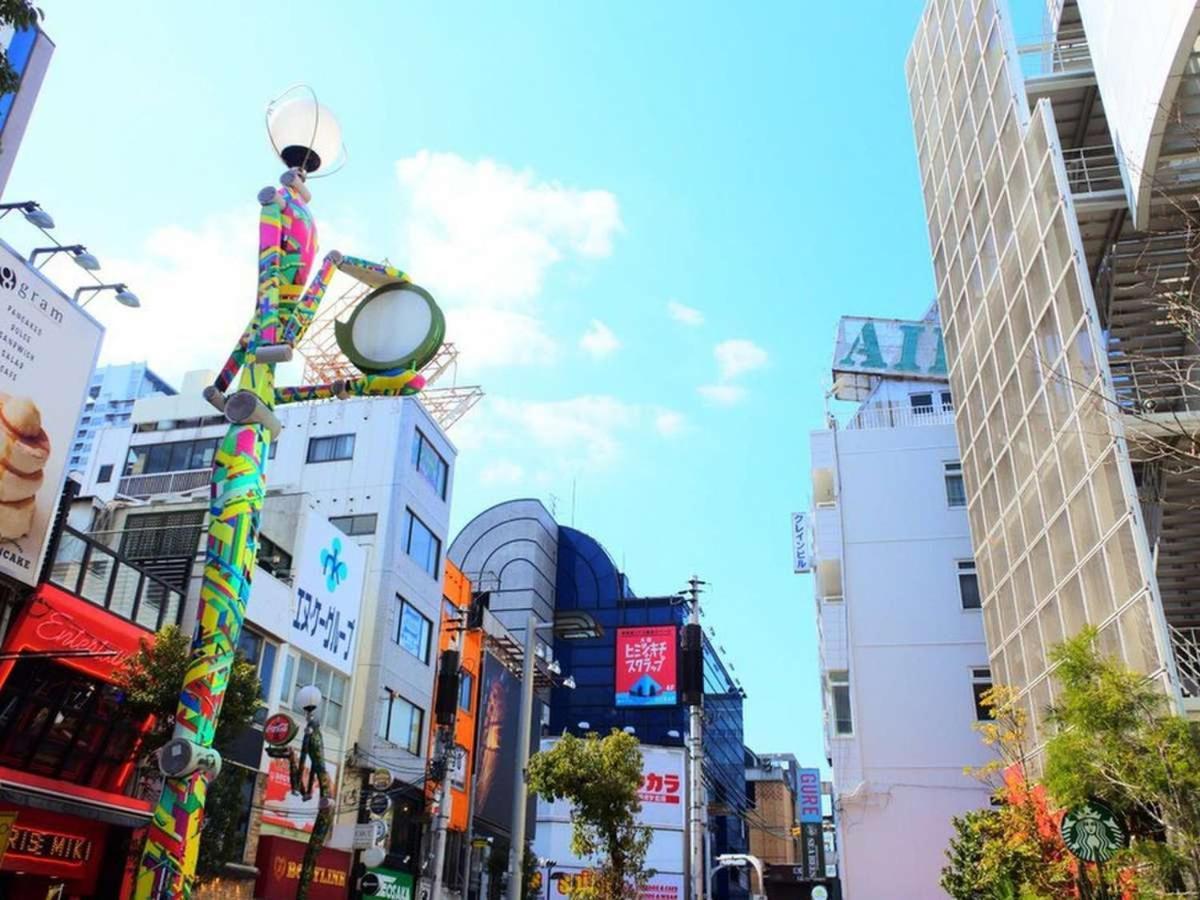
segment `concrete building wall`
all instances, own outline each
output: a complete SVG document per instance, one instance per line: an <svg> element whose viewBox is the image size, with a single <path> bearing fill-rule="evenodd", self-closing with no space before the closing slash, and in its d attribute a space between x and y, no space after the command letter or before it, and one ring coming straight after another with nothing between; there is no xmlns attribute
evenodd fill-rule
<svg viewBox="0 0 1200 900"><path fill-rule="evenodd" d="M754 814L748 829L750 853L768 864L793 865L797 861L796 840L790 833L795 823L795 798L789 785L782 780L760 780L754 782L755 802Z"/></svg>

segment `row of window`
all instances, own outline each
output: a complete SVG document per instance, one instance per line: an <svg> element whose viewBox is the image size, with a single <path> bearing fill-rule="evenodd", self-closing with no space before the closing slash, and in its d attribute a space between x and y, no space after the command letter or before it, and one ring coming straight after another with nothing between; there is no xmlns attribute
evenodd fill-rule
<svg viewBox="0 0 1200 900"><path fill-rule="evenodd" d="M910 402L912 411L918 415L930 415L936 412L953 412L954 408L952 397L950 391L942 391L938 392L927 392L910 394Z"/></svg>
<svg viewBox="0 0 1200 900"><path fill-rule="evenodd" d="M827 672L826 677L832 708L834 733L839 736L851 736L854 732L854 725L850 689L849 671L845 670L832 670ZM989 667L974 667L970 669L971 687L976 721L984 721L992 718L989 708L984 702L985 695L993 686Z"/></svg>

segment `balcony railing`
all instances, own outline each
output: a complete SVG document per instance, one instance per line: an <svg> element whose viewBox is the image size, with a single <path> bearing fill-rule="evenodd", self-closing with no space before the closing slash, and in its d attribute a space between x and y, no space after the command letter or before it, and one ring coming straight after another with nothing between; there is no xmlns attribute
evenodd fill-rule
<svg viewBox="0 0 1200 900"><path fill-rule="evenodd" d="M1069 71L1086 70L1093 67L1085 34L1081 27L1061 28L1057 34L1043 35L1018 47L1022 71L1026 77L1048 76Z"/></svg>
<svg viewBox="0 0 1200 900"><path fill-rule="evenodd" d="M1200 628L1195 627L1181 628L1170 626L1171 639L1183 695L1188 698L1200 698Z"/></svg>
<svg viewBox="0 0 1200 900"><path fill-rule="evenodd" d="M1063 153L1070 190L1075 194L1097 193L1102 191L1123 190L1120 168L1115 151L1110 145L1067 149Z"/></svg>
<svg viewBox="0 0 1200 900"><path fill-rule="evenodd" d="M1141 357L1122 357L1113 355L1110 360L1115 395L1120 408L1129 413L1139 415L1200 410L1200 356Z"/></svg>
<svg viewBox="0 0 1200 900"><path fill-rule="evenodd" d="M158 631L166 624L179 624L183 613L183 594L166 582L131 564L103 544L65 524L50 569L49 582L67 591L151 631Z"/></svg>
<svg viewBox="0 0 1200 900"><path fill-rule="evenodd" d="M846 430L864 430L913 427L937 425L954 425L954 412L952 407L938 404L926 407L913 407L909 405L885 404L861 409L848 419L843 427Z"/></svg>
<svg viewBox="0 0 1200 900"><path fill-rule="evenodd" d="M212 468L199 469L151 474L123 476L120 480L118 487L119 493L129 497L142 498L163 494L176 494L187 493L207 486L211 483Z"/></svg>

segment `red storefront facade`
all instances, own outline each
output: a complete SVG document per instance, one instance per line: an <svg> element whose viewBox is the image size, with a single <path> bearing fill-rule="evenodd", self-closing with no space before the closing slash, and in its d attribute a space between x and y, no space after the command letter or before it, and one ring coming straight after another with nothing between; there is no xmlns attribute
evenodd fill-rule
<svg viewBox="0 0 1200 900"><path fill-rule="evenodd" d="M278 836L263 835L260 839L257 852L256 863L259 870L254 896L261 898L282 898L295 896L306 844ZM320 851L309 894L310 900L344 900L348 895L351 855L347 852L326 847Z"/></svg>
<svg viewBox="0 0 1200 900"><path fill-rule="evenodd" d="M3 644L4 653L23 653L21 658L0 662L0 811L18 814L9 847L0 865L0 896L17 900L45 897L48 890L61 883L64 897L121 897L128 849L133 831L147 822L151 812L151 802L129 796L137 756L148 721L135 721L121 713L122 695L112 683L112 671L152 633L107 610L44 583L28 599Z"/></svg>

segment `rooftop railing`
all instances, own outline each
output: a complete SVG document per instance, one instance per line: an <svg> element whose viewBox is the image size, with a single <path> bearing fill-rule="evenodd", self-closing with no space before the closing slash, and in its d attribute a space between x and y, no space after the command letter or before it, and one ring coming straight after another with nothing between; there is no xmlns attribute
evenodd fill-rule
<svg viewBox="0 0 1200 900"><path fill-rule="evenodd" d="M860 410L846 420L843 430L864 430L915 427L937 425L954 425L954 412L953 407L936 403L930 406L917 406L894 404L885 404L868 407Z"/></svg>
<svg viewBox="0 0 1200 900"><path fill-rule="evenodd" d="M179 624L183 613L183 596L181 591L127 561L114 551L68 525L64 525L49 572L48 582L155 633L167 624Z"/></svg>

